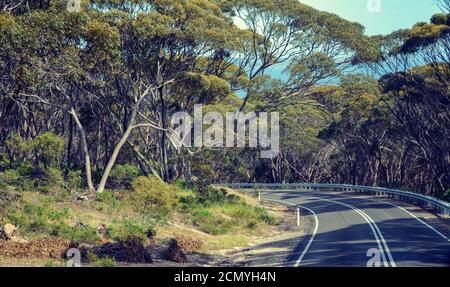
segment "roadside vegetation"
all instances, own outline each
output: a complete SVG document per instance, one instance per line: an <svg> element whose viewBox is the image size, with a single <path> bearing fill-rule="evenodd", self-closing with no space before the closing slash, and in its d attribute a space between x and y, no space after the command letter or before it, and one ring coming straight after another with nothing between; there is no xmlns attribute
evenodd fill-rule
<svg viewBox="0 0 450 287"><path fill-rule="evenodd" d="M270 235L271 229L281 221L259 205L255 198L228 189L216 188L205 182L200 181L188 183L182 180L169 184L153 176L140 176L137 167L129 165L119 166L112 173L115 187L93 196L86 190L82 188L82 179L75 173L70 172L65 175L62 171L56 170L58 176L56 181L43 168L39 173L19 166L0 173L2 188L0 192L0 211L1 225L11 224L17 227L14 237L24 244L44 238L56 238L67 239L71 247L88 246L89 250L84 255L84 261L94 266L115 266L114 253L107 256L95 253L95 247L110 242L140 242L142 246L157 249L168 244L171 238L177 238L193 248L184 251L188 252L213 253L217 250L245 246L255 238ZM55 266L61 265L62 255L52 261L43 258L40 264ZM105 226L106 230L104 235L98 230L99 226ZM5 260L5 253L0 247L0 256ZM59 142L56 136L50 136Z"/></svg>

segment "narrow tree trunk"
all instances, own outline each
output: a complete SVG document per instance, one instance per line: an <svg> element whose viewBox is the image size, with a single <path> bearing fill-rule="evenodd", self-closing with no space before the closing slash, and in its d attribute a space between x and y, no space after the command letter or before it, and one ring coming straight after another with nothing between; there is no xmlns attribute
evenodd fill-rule
<svg viewBox="0 0 450 287"><path fill-rule="evenodd" d="M83 153L85 162L85 168L86 178L88 186L90 192L95 192L95 190L92 179L91 164L88 146L87 144L86 135L83 127L74 109L72 107L70 113L75 121L77 126L80 133L81 143Z"/></svg>
<svg viewBox="0 0 450 287"><path fill-rule="evenodd" d="M132 122L131 120L125 132L119 142L114 149L114 150L103 173L101 180L97 188L97 193L101 193L103 192L106 185L107 180L118 156L121 149L126 142L132 130Z"/></svg>

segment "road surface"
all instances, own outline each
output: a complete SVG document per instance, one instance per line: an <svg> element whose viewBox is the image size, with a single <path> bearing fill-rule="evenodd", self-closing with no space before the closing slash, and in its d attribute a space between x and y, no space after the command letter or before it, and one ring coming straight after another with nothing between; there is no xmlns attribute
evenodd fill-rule
<svg viewBox="0 0 450 287"><path fill-rule="evenodd" d="M448 219L440 219L421 209L405 203L383 198L360 196L331 192L316 192L290 191L266 192L262 191L263 199L269 200L300 208L302 215L311 217L311 225L306 236L299 238L299 243L285 263L289 266L305 266L310 267L319 266L330 267L341 266L345 267L362 266L406 267L425 266L450 266L450 228Z"/></svg>

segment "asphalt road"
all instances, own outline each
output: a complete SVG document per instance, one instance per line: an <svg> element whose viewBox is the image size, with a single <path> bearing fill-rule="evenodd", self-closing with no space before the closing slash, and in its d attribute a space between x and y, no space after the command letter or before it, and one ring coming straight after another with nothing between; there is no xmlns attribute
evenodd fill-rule
<svg viewBox="0 0 450 287"><path fill-rule="evenodd" d="M450 266L450 228L448 219L439 219L423 210L408 204L384 198L366 197L328 192L308 192L283 191L279 192L262 192L263 198L300 208L303 215L311 217L311 225L306 236L299 238L299 243L286 262L288 266L327 267L379 266L390 267Z"/></svg>

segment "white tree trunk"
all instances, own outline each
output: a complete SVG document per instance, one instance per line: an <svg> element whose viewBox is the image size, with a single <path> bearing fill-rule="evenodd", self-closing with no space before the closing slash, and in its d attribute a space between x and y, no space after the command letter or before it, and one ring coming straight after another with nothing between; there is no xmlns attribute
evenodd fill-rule
<svg viewBox="0 0 450 287"><path fill-rule="evenodd" d="M86 135L83 127L74 109L72 108L71 107L70 113L74 119L80 133L81 143L85 161L85 168L86 178L88 186L90 192L95 192L94 184L93 183L92 179L91 164L88 146L87 144Z"/></svg>

